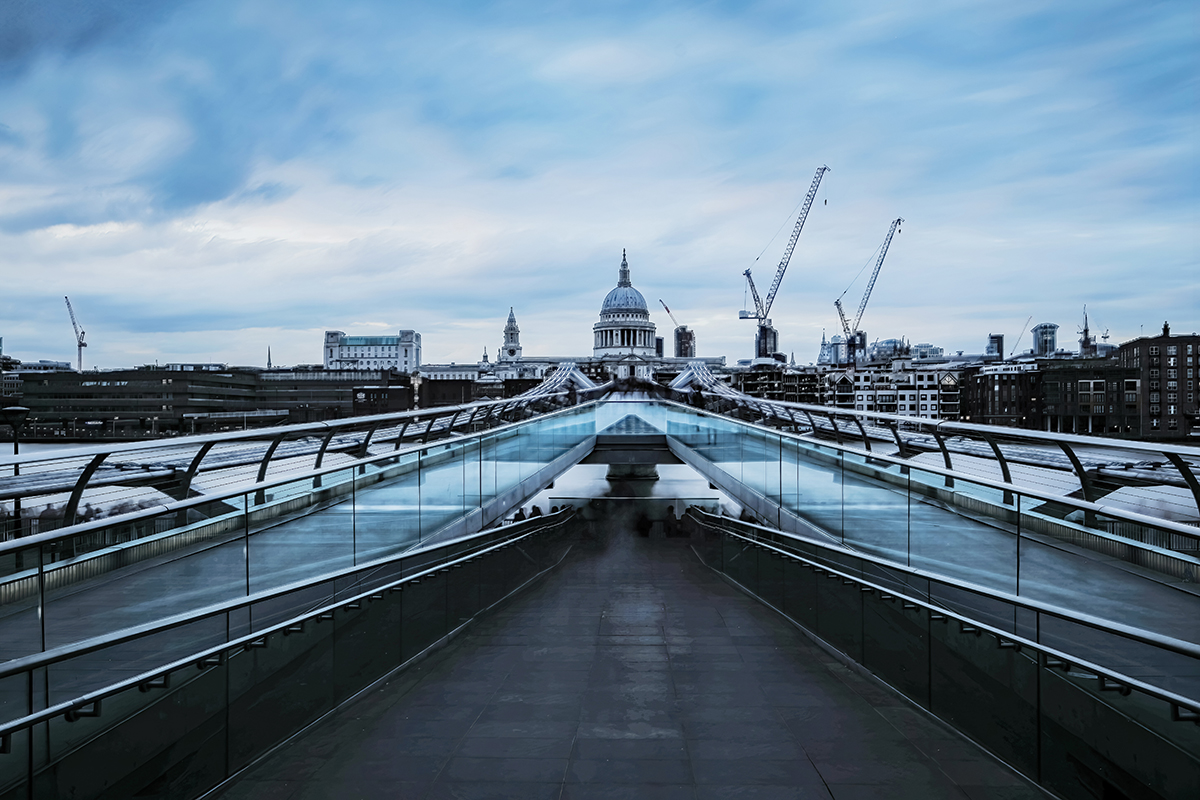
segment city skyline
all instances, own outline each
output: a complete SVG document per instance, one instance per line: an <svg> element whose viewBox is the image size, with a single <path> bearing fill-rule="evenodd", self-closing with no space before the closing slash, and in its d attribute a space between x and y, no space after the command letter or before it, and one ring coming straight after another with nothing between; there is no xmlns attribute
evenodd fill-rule
<svg viewBox="0 0 1200 800"><path fill-rule="evenodd" d="M325 329L365 336L415 328L425 337L425 362L472 362L499 344L510 305L515 309L526 354L590 354L592 325L627 247L634 284L645 296L661 337L672 329L659 297L697 334L697 355L752 356L754 324L740 319L747 267L766 291L797 206L818 165L830 166L772 311L782 351L815 362L822 333L840 332L833 302L871 259L893 218L904 217L863 320L869 339L900 338L982 353L989 333L1003 333L1009 351L1027 319L1060 324L1059 347L1073 348L1086 303L1094 336L1109 330L1110 342L1200 327L1197 230L1196 8L1188 4L1013 4L982 10L962 4L822 4L794 10L772 6L615 5L584 11L521 5L400 6L369 2L293 8L266 2L183 3L76 3L14 4L0 14L0 238L4 351L22 358L75 361L74 337L62 296L70 296L88 340L84 367L180 361L251 363L318 363ZM846 308L856 309L866 273L846 293Z"/></svg>

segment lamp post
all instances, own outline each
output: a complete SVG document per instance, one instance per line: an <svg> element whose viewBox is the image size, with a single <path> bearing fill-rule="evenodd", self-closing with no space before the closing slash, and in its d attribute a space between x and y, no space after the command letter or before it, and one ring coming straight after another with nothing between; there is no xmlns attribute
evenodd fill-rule
<svg viewBox="0 0 1200 800"><path fill-rule="evenodd" d="M20 406L12 406L0 409L0 424L6 424L11 428L13 435L13 456L19 456L19 429L25 421L30 411L28 408ZM24 532L21 520L21 508L20 497L16 496L14 500L14 516L17 526L16 531L17 538ZM19 476L19 464L14 462L14 477Z"/></svg>

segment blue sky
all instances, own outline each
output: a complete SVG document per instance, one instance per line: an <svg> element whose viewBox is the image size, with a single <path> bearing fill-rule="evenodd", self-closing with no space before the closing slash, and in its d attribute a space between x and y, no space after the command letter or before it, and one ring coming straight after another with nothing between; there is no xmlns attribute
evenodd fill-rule
<svg viewBox="0 0 1200 800"><path fill-rule="evenodd" d="M751 356L753 323L739 320L747 266L765 290L781 254L793 211L821 163L831 166L772 310L782 347L802 363L814 360L822 332L839 328L834 303L882 242L892 218L905 217L862 321L870 339L897 337L978 353L990 332L1005 332L1010 346L1028 317L1061 324L1060 343L1073 347L1085 303L1093 324L1117 343L1171 323L1178 332L1200 329L1198 145L1200 141L1200 10L1189 2L467 3L9 0L0 9L0 329L6 354L73 361L73 336L62 297L69 294L90 341L84 365L108 368L177 360L262 364L269 345L276 363L317 363L324 329L371 335L411 327L423 333L426 362L472 361L498 345L510 305L516 309L527 354L586 355L601 299L614 283L623 247L662 336L671 330L658 298L697 332L701 355ZM856 308L866 273L846 294Z"/></svg>

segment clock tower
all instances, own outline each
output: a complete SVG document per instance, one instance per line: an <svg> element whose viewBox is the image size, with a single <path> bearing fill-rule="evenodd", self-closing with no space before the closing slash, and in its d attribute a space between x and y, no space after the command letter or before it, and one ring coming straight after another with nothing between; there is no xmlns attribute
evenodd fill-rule
<svg viewBox="0 0 1200 800"><path fill-rule="evenodd" d="M522 351L519 339L519 330L513 310L510 306L510 313L504 331L504 342L498 354L498 361L516 361L521 359Z"/></svg>

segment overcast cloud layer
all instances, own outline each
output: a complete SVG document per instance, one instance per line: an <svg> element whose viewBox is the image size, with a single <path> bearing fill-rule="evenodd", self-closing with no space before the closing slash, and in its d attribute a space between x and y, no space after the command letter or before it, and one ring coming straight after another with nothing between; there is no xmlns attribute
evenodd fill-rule
<svg viewBox="0 0 1200 800"><path fill-rule="evenodd" d="M74 361L74 340L62 295L69 295L90 342L84 365L111 368L172 360L264 364L268 345L277 364L319 363L324 329L371 335L412 327L423 333L426 362L471 361L496 350L510 305L516 309L526 354L587 355L601 299L615 283L623 247L662 336L672 327L657 299L697 331L701 355L751 356L754 325L738 319L748 266L765 292L786 241L792 213L821 163L831 166L772 311L782 347L802 363L815 360L822 331L839 329L833 302L869 261L896 216L904 218L863 320L869 339L899 337L979 353L989 332L1005 332L1010 347L1028 317L1061 324L1060 345L1074 347L1085 303L1094 328L1118 342L1171 323L1178 332L1200 329L1198 214L1198 7L1194 2L1026 2L590 3L174 2L11 0L0 7L0 322L6 354ZM869 267L845 296L856 309Z"/></svg>

